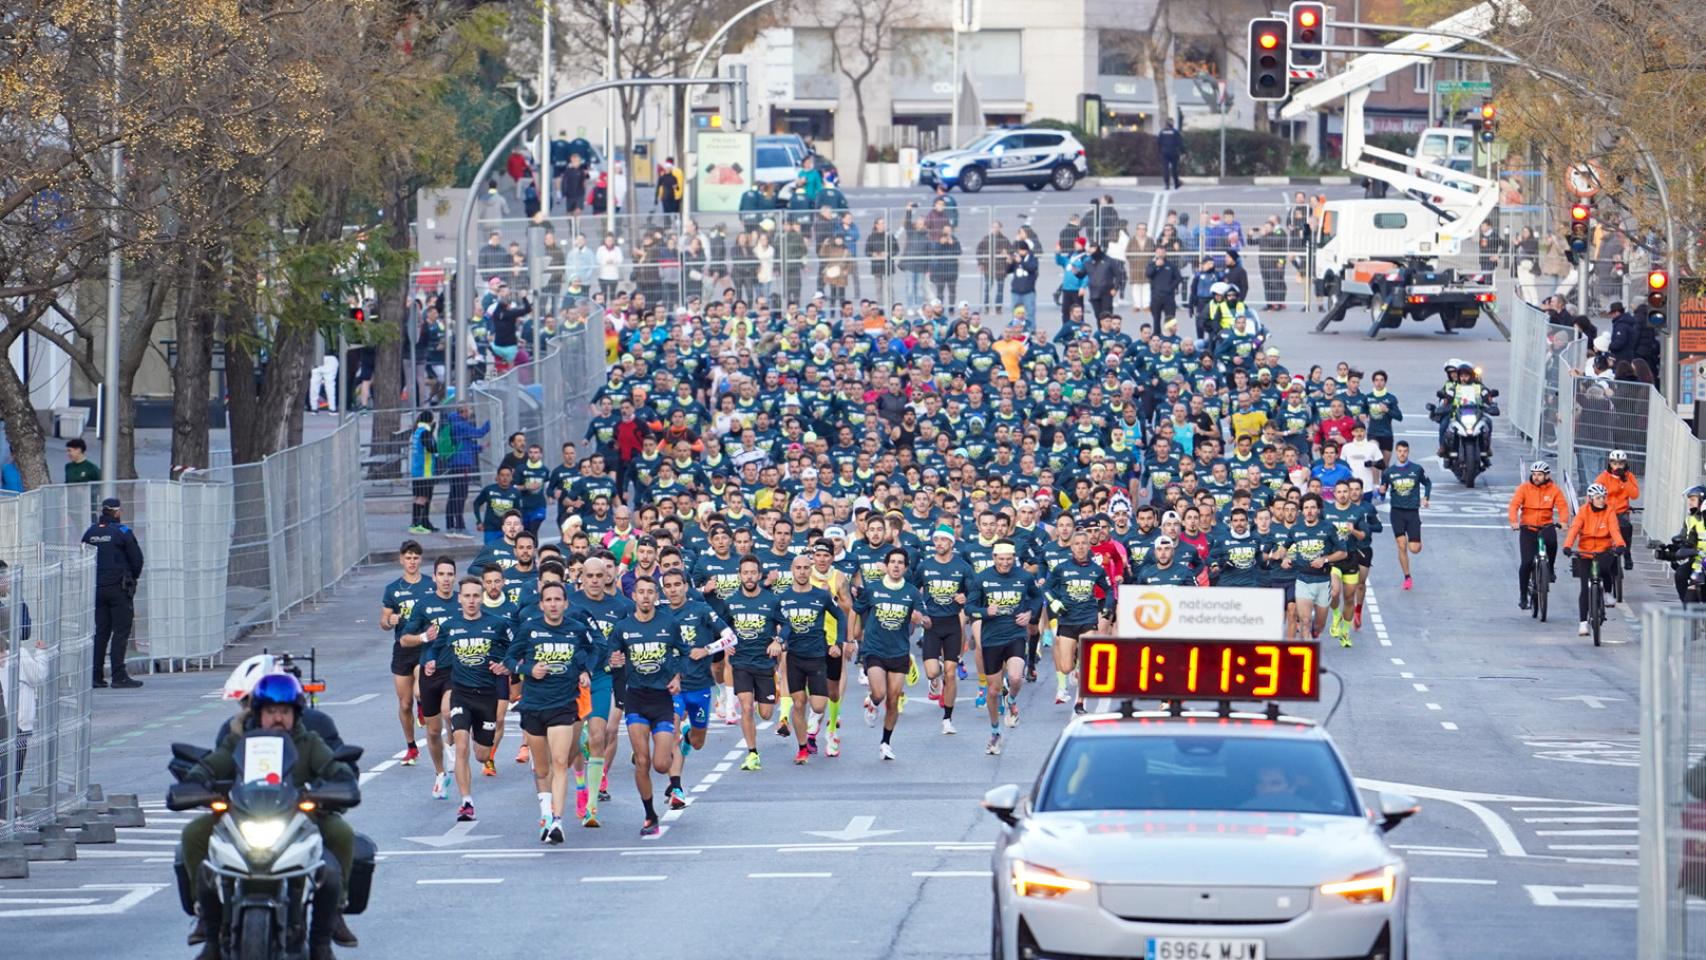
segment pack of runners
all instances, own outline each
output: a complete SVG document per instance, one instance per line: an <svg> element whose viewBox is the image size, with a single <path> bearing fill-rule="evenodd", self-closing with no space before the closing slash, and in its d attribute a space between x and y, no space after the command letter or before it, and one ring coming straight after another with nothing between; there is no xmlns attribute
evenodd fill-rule
<svg viewBox="0 0 1706 960"><path fill-rule="evenodd" d="M392 665L408 766L417 763L416 725L425 726L435 797L459 796L458 817L473 819L473 770L493 777L507 708L519 709L523 743L515 760L533 763L541 841L561 843L572 783L575 818L594 828L624 727L648 836L658 831L654 778L670 808L686 806L681 770L713 724L738 725L748 772L762 769L760 728L771 724L799 765L843 752L843 705L861 708L879 761L897 759L896 729L919 684L951 737L962 683L990 724L985 751L996 756L1020 719L1020 691L1052 660L1056 704L1085 710L1075 648L1083 635L1112 629L1119 584L1266 586L1285 590L1293 637L1333 636L1349 647L1358 629L1384 503L1408 590L1431 481L1393 429L1404 416L1383 371L1287 369L1278 351L1246 333L1253 318L1237 303L1201 342L1182 337L1170 317L1127 334L1118 316L1084 324L1075 309L1053 337L1015 322L998 335L969 307L887 311L871 302L828 310L820 298L781 309L735 302L732 294L694 314L637 308L609 314L613 359L583 443L566 444L537 492L555 509L555 536L538 505L524 512L509 469L479 501L489 542L468 569L404 543L401 577L384 590L382 626L394 634Z"/></svg>

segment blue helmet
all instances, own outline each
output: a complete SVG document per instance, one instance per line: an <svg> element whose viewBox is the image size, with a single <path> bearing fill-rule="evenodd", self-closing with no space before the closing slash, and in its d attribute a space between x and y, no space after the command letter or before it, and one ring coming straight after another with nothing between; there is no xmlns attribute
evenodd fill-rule
<svg viewBox="0 0 1706 960"><path fill-rule="evenodd" d="M299 715L306 706L306 696L300 681L295 677L287 673L270 673L261 677L250 690L250 709L258 713L265 705L287 705L293 707Z"/></svg>

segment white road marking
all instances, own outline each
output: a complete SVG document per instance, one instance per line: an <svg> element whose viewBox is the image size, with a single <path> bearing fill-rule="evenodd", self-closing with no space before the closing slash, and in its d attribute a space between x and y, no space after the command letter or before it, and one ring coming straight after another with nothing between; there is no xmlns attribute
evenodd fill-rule
<svg viewBox="0 0 1706 960"><path fill-rule="evenodd" d="M629 875L627 876L606 876L584 877L580 878L580 883L635 883L664 881L668 878L663 875Z"/></svg>
<svg viewBox="0 0 1706 960"><path fill-rule="evenodd" d="M814 853L837 852L854 852L860 849L858 845L801 846L800 846L785 846L776 848L777 853Z"/></svg>
<svg viewBox="0 0 1706 960"><path fill-rule="evenodd" d="M1443 721L1441 723L1442 728L1449 731L1455 731L1459 729L1457 724L1451 722Z"/></svg>
<svg viewBox="0 0 1706 960"><path fill-rule="evenodd" d="M416 881L416 885L494 885L503 883L505 878L442 878L440 879L421 879Z"/></svg>
<svg viewBox="0 0 1706 960"><path fill-rule="evenodd" d="M1587 813L1638 812L1638 807L1630 805L1598 805L1589 804L1570 806L1512 806L1511 810L1518 812L1564 812Z"/></svg>
<svg viewBox="0 0 1706 960"><path fill-rule="evenodd" d="M824 879L831 878L832 874L828 872L759 872L746 874L748 879Z"/></svg>
<svg viewBox="0 0 1706 960"><path fill-rule="evenodd" d="M715 765L713 771L718 774L726 772L732 768L732 762L728 761L723 761Z"/></svg>
<svg viewBox="0 0 1706 960"><path fill-rule="evenodd" d="M1405 661L1400 658L1391 658L1392 664L1396 666L1405 666Z"/></svg>
<svg viewBox="0 0 1706 960"><path fill-rule="evenodd" d="M993 875L990 871L985 870L951 871L940 870L938 871L913 871L911 876L921 878L987 878Z"/></svg>
<svg viewBox="0 0 1706 960"><path fill-rule="evenodd" d="M1584 830L1535 830L1537 836L1566 836L1589 837L1638 836L1640 831L1631 829L1588 829Z"/></svg>
<svg viewBox="0 0 1706 960"><path fill-rule="evenodd" d="M1582 852L1589 851L1618 851L1627 852L1638 851L1638 846L1633 844L1624 845L1610 844L1549 844L1547 848L1553 850Z"/></svg>
<svg viewBox="0 0 1706 960"><path fill-rule="evenodd" d="M1412 685L1416 692L1421 692L1423 693L1428 692L1428 688L1425 684L1419 683L1413 683Z"/></svg>
<svg viewBox="0 0 1706 960"><path fill-rule="evenodd" d="M1413 679L1415 673L1406 671L1399 674L1401 679Z"/></svg>
<svg viewBox="0 0 1706 960"><path fill-rule="evenodd" d="M182 833L181 829L141 827L119 827L121 838L130 834L167 834L176 836Z"/></svg>
<svg viewBox="0 0 1706 960"><path fill-rule="evenodd" d="M525 859L543 858L544 852L499 852L497 853L469 853L463 854L463 859L478 860Z"/></svg>
<svg viewBox="0 0 1706 960"><path fill-rule="evenodd" d="M1411 877L1411 882L1426 884L1444 884L1488 886L1497 885L1498 881L1491 879L1465 878L1433 877Z"/></svg>
<svg viewBox="0 0 1706 960"><path fill-rule="evenodd" d="M1587 884L1579 886L1524 885L1535 906L1554 907L1633 909L1637 907L1638 886L1603 884ZM1588 895L1578 898L1565 898L1564 894L1579 894ZM1609 899L1605 895L1622 895L1627 899Z"/></svg>
<svg viewBox="0 0 1706 960"><path fill-rule="evenodd" d="M29 897L0 897L0 905L49 905L70 906L84 904L91 904L99 902L99 898L75 898Z"/></svg>
<svg viewBox="0 0 1706 960"><path fill-rule="evenodd" d="M1636 823L1639 819L1633 816L1623 817L1593 817L1525 817L1523 822L1534 823L1562 823L1577 824L1600 823Z"/></svg>
<svg viewBox="0 0 1706 960"><path fill-rule="evenodd" d="M709 784L718 782L722 777L722 773L718 772L713 772L704 775L700 782L703 784Z"/></svg>
<svg viewBox="0 0 1706 960"><path fill-rule="evenodd" d="M743 748L737 748L725 754L725 761L733 761L741 759L747 751Z"/></svg>
<svg viewBox="0 0 1706 960"><path fill-rule="evenodd" d="M129 845L176 846L180 840L172 839L155 839L120 837L118 842Z"/></svg>
<svg viewBox="0 0 1706 960"><path fill-rule="evenodd" d="M1442 710L1442 706L1436 703L1425 703L1426 708L1432 711L1438 711Z"/></svg>
<svg viewBox="0 0 1706 960"><path fill-rule="evenodd" d="M701 854L703 850L696 848L676 849L632 850L621 851L621 856L693 856Z"/></svg>

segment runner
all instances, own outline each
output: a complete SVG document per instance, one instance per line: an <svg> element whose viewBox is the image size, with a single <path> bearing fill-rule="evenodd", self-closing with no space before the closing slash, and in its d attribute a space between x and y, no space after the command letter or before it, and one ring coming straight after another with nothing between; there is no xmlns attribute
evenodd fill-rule
<svg viewBox="0 0 1706 960"><path fill-rule="evenodd" d="M1015 727L1019 719L1018 695L1024 683L1025 627L1033 619L1039 596L1035 580L1016 566L1016 546L1004 537L992 545L993 566L973 576L967 604L978 640L983 674L989 678L991 695L986 702L992 730L985 753L998 756L1002 749L1001 721L1005 705L1007 727Z"/></svg>
<svg viewBox="0 0 1706 960"><path fill-rule="evenodd" d="M1322 519L1323 501L1318 494L1310 493L1302 497L1299 521L1284 535L1282 568L1295 572L1298 617L1312 639L1318 638L1326 622L1332 593L1330 569L1332 565L1345 559L1347 555L1333 526ZM1343 645L1349 646L1348 635L1340 640Z"/></svg>
<svg viewBox="0 0 1706 960"><path fill-rule="evenodd" d="M835 597L827 590L812 584L812 561L802 553L793 557L790 571L791 581L778 595L783 622L782 635L786 657L787 688L790 692L792 728L797 742L795 765L804 765L816 746L808 741L808 730L814 729L827 706L829 688L828 661L840 658L841 649L828 640L826 630L827 621L840 622L840 611Z"/></svg>
<svg viewBox="0 0 1706 960"><path fill-rule="evenodd" d="M738 568L739 588L726 601L729 621L738 641L729 659L733 674L733 690L739 701L739 724L748 753L740 767L744 772L761 770L761 762L757 742L758 719L769 721L774 715L776 703L775 668L783 647L779 634L783 622L778 595L761 587L762 567L756 556L741 557Z"/></svg>
<svg viewBox="0 0 1706 960"><path fill-rule="evenodd" d="M1065 703L1068 681L1077 691L1074 704L1074 713L1085 713L1082 685L1078 675L1078 641L1087 631L1105 632L1111 623L1115 604L1115 591L1104 567L1090 557L1090 537L1085 531L1076 531L1070 539L1071 558L1050 567L1044 594L1045 609L1056 619L1055 660L1057 679L1056 704Z"/></svg>
<svg viewBox="0 0 1706 960"><path fill-rule="evenodd" d="M505 665L513 675L527 677L519 703L522 732L530 747L540 811L540 840L552 844L564 843L561 821L566 806L570 771L578 756L581 722L578 706L581 689L590 689L590 668L595 649L583 627L571 626L564 617L567 606L566 588L560 583L548 582L539 589L540 615L521 624L507 653Z"/></svg>
<svg viewBox="0 0 1706 960"><path fill-rule="evenodd" d="M828 590L836 601L838 616L826 624L826 642L840 650L839 656L830 656L827 662L828 702L820 730L808 730L808 748L815 750L818 733L825 735L824 754L828 757L837 757L840 751L839 724L840 712L849 676L858 672L856 631L847 574L834 565L835 546L832 540L826 536L813 543L811 555L812 565L810 577L812 585ZM853 670L844 669L849 662L855 665Z"/></svg>
<svg viewBox="0 0 1706 960"><path fill-rule="evenodd" d="M667 798L672 809L683 809L688 803L681 779L686 758L692 751L704 748L711 708L712 658L734 646L735 636L725 620L707 603L690 597L686 574L680 568L671 568L662 573L662 586L668 606L667 613L674 618L678 637L687 654L681 665L681 690L673 697L678 733L678 748L671 768Z"/></svg>
<svg viewBox="0 0 1706 960"><path fill-rule="evenodd" d="M607 554L586 559L582 566L579 591L570 596L568 618L587 632L594 647L592 678L585 704L588 708L584 728L585 769L576 776L577 814L585 828L599 828L598 803L609 798L606 771L615 740L611 729L619 720L620 693L617 686L618 677L609 664L611 629L633 611L633 604L627 598L611 593L613 562Z"/></svg>
<svg viewBox="0 0 1706 960"><path fill-rule="evenodd" d="M1380 493L1389 500L1392 531L1397 547L1397 556L1403 575L1403 590L1412 590L1411 557L1422 552L1422 528L1420 510L1427 508L1433 485L1421 465L1409 459L1409 443L1399 439L1392 446L1393 459L1380 476ZM1377 383L1383 384L1384 376L1377 371Z"/></svg>
<svg viewBox="0 0 1706 960"><path fill-rule="evenodd" d="M443 740L443 721L448 712L451 681L451 660L434 661L436 642L445 623L460 614L455 559L440 555L433 564L433 592L415 603L410 618L404 627L400 643L414 652L416 659L414 682L418 698L416 709L427 732L428 755L436 772L431 794L434 799L449 799L450 780ZM434 671L429 675L422 672L427 662L436 662Z"/></svg>
<svg viewBox="0 0 1706 960"><path fill-rule="evenodd" d="M506 574L497 563L488 563L479 573L482 586L482 606L485 613L502 619L512 631L519 625L519 607L511 601L506 589ZM483 774L488 777L496 777L495 755L497 747L501 744L508 708L520 695L520 680L514 676L498 681L497 723L492 755L483 764Z"/></svg>
<svg viewBox="0 0 1706 960"><path fill-rule="evenodd" d="M900 714L900 701L909 667L909 647L912 626L928 627L932 621L922 613L923 599L917 588L906 579L907 553L902 547L891 547L885 556L885 573L874 583L855 581L854 610L862 618L863 666L868 679L867 723L873 723L878 709L883 709L883 728L878 757L890 761L897 759L891 742Z"/></svg>
<svg viewBox="0 0 1706 960"><path fill-rule="evenodd" d="M416 603L431 594L434 584L421 574L423 547L413 539L402 542L397 557L402 571L401 576L387 585L383 591L380 627L393 633L391 668L394 690L398 703L398 719L404 735L405 751L401 766L412 766L417 763L419 752L415 739L416 691L415 672L420 660L420 652L403 643L403 637Z"/></svg>
<svg viewBox="0 0 1706 960"><path fill-rule="evenodd" d="M635 782L645 812L640 837L654 837L660 835L659 821L653 803L652 772L668 775L674 762L676 745L673 695L681 691L680 663L686 652L677 633L675 617L658 612L659 589L656 582L646 577L635 584L633 612L613 627L610 636L612 647L610 665L624 670L626 697L624 720L634 756Z"/></svg>
<svg viewBox="0 0 1706 960"><path fill-rule="evenodd" d="M932 533L933 552L920 562L914 574L914 582L923 594L923 612L931 620L920 641L920 653L930 688L930 698L938 702L942 710L942 734L956 734L953 717L957 694L957 673L963 646L964 628L963 612L970 588L971 565L955 551L956 536L952 525L940 522Z"/></svg>
<svg viewBox="0 0 1706 960"><path fill-rule="evenodd" d="M465 576L458 585L460 616L448 620L435 641L440 651L422 667L428 677L438 672L440 659L449 659L451 670L450 716L456 759L454 774L461 798L457 821L476 820L472 799L470 741L474 744L471 754L490 770L498 723L499 681L508 675L502 662L510 641L510 624L504 619L482 610L482 581Z"/></svg>
<svg viewBox="0 0 1706 960"><path fill-rule="evenodd" d="M1322 510L1322 519L1332 526L1345 555L1342 559L1331 567L1331 617L1330 634L1340 640L1341 646L1350 647L1353 624L1360 629L1360 618L1356 617L1356 595L1360 579L1362 546L1370 535L1363 506L1354 496L1353 479L1342 479L1333 485L1331 492L1332 499Z"/></svg>

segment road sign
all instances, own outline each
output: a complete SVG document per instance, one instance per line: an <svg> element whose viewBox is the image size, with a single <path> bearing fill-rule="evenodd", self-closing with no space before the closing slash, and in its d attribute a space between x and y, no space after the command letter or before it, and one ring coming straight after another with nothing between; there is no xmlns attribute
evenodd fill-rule
<svg viewBox="0 0 1706 960"><path fill-rule="evenodd" d="M1476 80L1443 80L1437 82L1437 88L1440 95L1447 96L1457 94L1475 96L1486 96L1492 93L1492 85L1490 81Z"/></svg>
<svg viewBox="0 0 1706 960"><path fill-rule="evenodd" d="M1144 586L1127 585L1119 587L1117 621L1113 634L1120 637L1139 638L1221 639L1261 641L1283 639L1285 628L1283 591L1265 588Z"/></svg>

